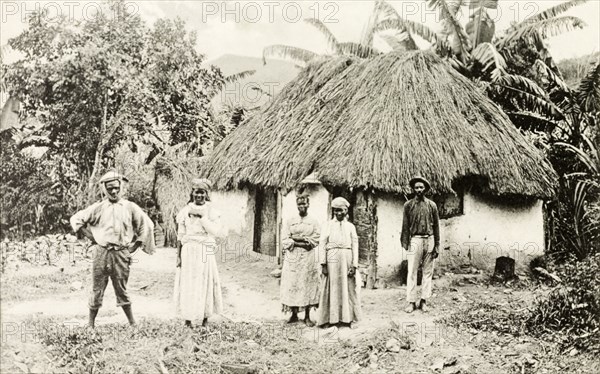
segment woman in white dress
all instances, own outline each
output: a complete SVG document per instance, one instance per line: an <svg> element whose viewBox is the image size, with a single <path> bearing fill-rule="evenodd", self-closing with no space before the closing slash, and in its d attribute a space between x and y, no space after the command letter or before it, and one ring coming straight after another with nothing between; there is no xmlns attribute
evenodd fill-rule
<svg viewBox="0 0 600 374"><path fill-rule="evenodd" d="M347 214L350 203L342 197L337 197L330 203L335 217L326 223L321 232L319 247L323 274L321 286L321 293L317 320L319 326L342 324L348 325L352 328L356 327L356 323L361 319L362 313L360 298L360 272L357 271L359 250L358 245L358 238L355 226L347 220Z"/></svg>
<svg viewBox="0 0 600 374"><path fill-rule="evenodd" d="M177 246L178 250L174 292L174 299L177 315L185 320L186 326L190 326L193 320L202 320L202 326L206 325L208 317L222 312L222 297L220 280L215 257L217 250L215 238L224 236L218 213L212 208L209 195L211 184L208 179L193 179L192 184L192 190L189 203L179 212L176 218L178 230L177 237Z"/></svg>

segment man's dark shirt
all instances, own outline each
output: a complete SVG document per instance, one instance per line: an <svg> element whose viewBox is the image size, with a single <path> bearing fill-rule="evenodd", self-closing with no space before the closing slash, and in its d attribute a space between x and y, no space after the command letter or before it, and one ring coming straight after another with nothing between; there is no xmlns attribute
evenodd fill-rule
<svg viewBox="0 0 600 374"><path fill-rule="evenodd" d="M434 202L426 198L419 200L415 197L407 202L404 206L403 220L402 224L401 243L404 248L409 248L411 237L415 235L433 235L435 243L438 246L440 242L439 225L439 218L437 206Z"/></svg>

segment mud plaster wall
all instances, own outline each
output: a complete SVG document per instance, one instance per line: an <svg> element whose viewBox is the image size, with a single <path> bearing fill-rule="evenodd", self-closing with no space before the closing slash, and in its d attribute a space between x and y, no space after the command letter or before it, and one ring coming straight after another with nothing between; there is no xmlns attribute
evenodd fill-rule
<svg viewBox="0 0 600 374"><path fill-rule="evenodd" d="M219 250L223 259L227 261L238 261L242 260L246 257L253 256L253 252L252 248L253 242L254 214L254 191L245 188L228 191L216 191L211 193L211 198L213 206L221 213L221 221L227 233L225 239L220 241Z"/></svg>
<svg viewBox="0 0 600 374"><path fill-rule="evenodd" d="M504 204L467 193L464 197L464 206L463 215L441 220L440 225L440 254L436 266L438 272L449 271L462 267L471 266L484 270L492 271L495 265L495 259L500 256L507 256L515 259L517 271L526 271L532 258L544 252L543 212L541 200L534 200L528 203L514 204ZM400 238L404 202L399 195L379 195L377 201L378 231L377 235L378 245L378 277L388 278L394 276L402 260L407 259L406 253L401 249Z"/></svg>

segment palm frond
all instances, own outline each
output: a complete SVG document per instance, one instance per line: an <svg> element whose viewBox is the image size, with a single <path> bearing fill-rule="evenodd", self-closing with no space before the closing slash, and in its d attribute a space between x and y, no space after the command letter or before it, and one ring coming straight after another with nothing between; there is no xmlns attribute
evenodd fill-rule
<svg viewBox="0 0 600 374"><path fill-rule="evenodd" d="M597 145L588 137L584 135L582 137L588 148L590 152L590 158L592 161L592 168L589 169L594 173L596 178L597 182L600 177L600 146Z"/></svg>
<svg viewBox="0 0 600 374"><path fill-rule="evenodd" d="M334 53L339 53L338 47L338 43L339 43L337 39L334 35L324 23L318 19L314 18L308 18L303 21L311 25L321 32L326 39L328 46L332 49Z"/></svg>
<svg viewBox="0 0 600 374"><path fill-rule="evenodd" d="M491 42L495 33L495 24L485 9L497 9L498 5L498 0L469 0L469 5L470 11L473 15L471 21L465 26L465 30L470 37L473 44L475 46L482 42Z"/></svg>
<svg viewBox="0 0 600 374"><path fill-rule="evenodd" d="M247 77L252 76L257 71L253 70L248 70L244 71L227 76L224 79L225 84L236 82L236 81L244 79Z"/></svg>
<svg viewBox="0 0 600 374"><path fill-rule="evenodd" d="M284 45L271 45L263 49L263 64L266 64L267 57L279 57L287 59L291 59L297 62L306 63L318 56L320 56L316 53L311 51L296 47Z"/></svg>
<svg viewBox="0 0 600 374"><path fill-rule="evenodd" d="M483 42L491 42L495 35L495 23L484 8L480 8L476 13L471 16L471 20L465 25L465 30L470 39L474 46L476 46Z"/></svg>
<svg viewBox="0 0 600 374"><path fill-rule="evenodd" d="M527 18L524 22L530 23L534 23L545 20L556 18L559 14L563 13L571 8L582 4L587 2L589 0L571 0L562 3L556 6L550 8L534 16Z"/></svg>
<svg viewBox="0 0 600 374"><path fill-rule="evenodd" d="M577 28L582 28L586 25L584 21L576 17L570 16L565 16L563 17L555 18L534 22L524 22L519 24L503 38L498 42L497 49L503 49L508 43L527 37L532 36L537 32L543 40L550 36L555 36L564 32L573 30Z"/></svg>
<svg viewBox="0 0 600 374"><path fill-rule="evenodd" d="M458 12L462 7L464 5L470 1L468 0L449 0L448 2L447 0L448 8L452 15L456 17L458 13ZM447 1L445 0L444 0L442 1Z"/></svg>
<svg viewBox="0 0 600 374"><path fill-rule="evenodd" d="M542 131L546 133L551 133L555 129L561 127L561 122L556 121L540 114L528 111L505 111L511 120L516 125L520 128L525 128L530 130L534 129L538 131Z"/></svg>
<svg viewBox="0 0 600 374"><path fill-rule="evenodd" d="M392 35L379 35L394 51L415 50L419 49L414 40L408 31L403 31L405 32L399 33L396 36Z"/></svg>
<svg viewBox="0 0 600 374"><path fill-rule="evenodd" d="M479 9L483 8L492 9L497 9L499 0L469 0L468 3L470 9Z"/></svg>
<svg viewBox="0 0 600 374"><path fill-rule="evenodd" d="M360 44L365 46L372 47L373 43L374 36L376 32L375 27L379 21L380 17L384 13L380 5L386 1L382 0L375 0L373 11L369 16L369 18L363 29Z"/></svg>
<svg viewBox="0 0 600 374"><path fill-rule="evenodd" d="M522 76L517 75L505 74L492 81L490 87L496 94L501 96L510 102L521 108L528 108L529 110L554 117L563 118L565 117L564 113L550 100L546 92L533 81Z"/></svg>
<svg viewBox="0 0 600 374"><path fill-rule="evenodd" d="M579 105L572 89L565 90L558 87L554 87L549 89L549 94L551 101L559 107L563 113L568 114L572 118L579 118L581 114L581 108Z"/></svg>
<svg viewBox="0 0 600 374"><path fill-rule="evenodd" d="M571 93L571 90L561 77L557 74L548 66L541 60L537 59L532 66L531 70L536 75L540 77L545 77L549 83L553 84L561 90L567 93Z"/></svg>
<svg viewBox="0 0 600 374"><path fill-rule="evenodd" d="M470 71L466 64L465 63L457 58L453 55L451 55L443 60L447 61L456 71L468 77L470 75ZM440 47L439 43L437 47Z"/></svg>
<svg viewBox="0 0 600 374"><path fill-rule="evenodd" d="M491 43L480 43L472 52L472 58L477 61L484 66L484 70L488 70L491 68L493 68L491 75L493 80L497 79L504 73L507 66L505 61L502 56Z"/></svg>
<svg viewBox="0 0 600 374"><path fill-rule="evenodd" d="M577 91L577 97L579 104L585 111L592 112L600 112L600 63L597 63L582 80Z"/></svg>
<svg viewBox="0 0 600 374"><path fill-rule="evenodd" d="M582 234L581 229L581 225L582 221L585 211L585 204L587 193L591 187L590 183L586 181L578 181L575 186L574 191L573 197L575 222L576 223L575 228L580 236Z"/></svg>
<svg viewBox="0 0 600 374"><path fill-rule="evenodd" d="M548 99L548 96L545 90L540 87L532 80L522 76L518 75L507 74L493 81L494 84L499 84L507 86L511 86L517 88L541 98Z"/></svg>
<svg viewBox="0 0 600 374"><path fill-rule="evenodd" d="M404 46L406 50L419 50L419 48L416 43L410 31L407 30L402 33L398 35L397 36L397 37Z"/></svg>
<svg viewBox="0 0 600 374"><path fill-rule="evenodd" d="M411 34L414 34L433 44L437 43L438 39L439 39L437 35L434 31L423 24L400 18L396 18L392 19L386 19L378 23L376 27L375 26L375 31L383 31L392 29L402 31L410 31Z"/></svg>
<svg viewBox="0 0 600 374"><path fill-rule="evenodd" d="M590 149L590 153L587 153L582 149L575 146L571 144L560 142L554 144L557 146L563 147L568 150L575 154L582 164L584 164L588 170L591 174L596 176L600 176L600 150L595 147L589 138L583 136L584 140L587 144Z"/></svg>
<svg viewBox="0 0 600 374"><path fill-rule="evenodd" d="M468 56L468 51L471 47L471 44L467 34L455 15L462 4L464 0L460 0L456 3L449 3L445 0L429 0L429 7L440 10L441 19L444 25L444 29L443 34L451 40L450 43L454 53L464 57Z"/></svg>
<svg viewBox="0 0 600 374"><path fill-rule="evenodd" d="M375 49L371 47L365 46L359 43L350 42L338 43L340 53L343 54L355 56L362 58L366 58L374 56L380 53Z"/></svg>
<svg viewBox="0 0 600 374"><path fill-rule="evenodd" d="M400 51L404 50L404 46L402 42L395 36L391 35L380 35L381 38L391 47L393 51Z"/></svg>
<svg viewBox="0 0 600 374"><path fill-rule="evenodd" d="M383 15L382 19L389 18L398 19L402 18L395 8L385 1L378 1L376 5L376 10L378 14Z"/></svg>

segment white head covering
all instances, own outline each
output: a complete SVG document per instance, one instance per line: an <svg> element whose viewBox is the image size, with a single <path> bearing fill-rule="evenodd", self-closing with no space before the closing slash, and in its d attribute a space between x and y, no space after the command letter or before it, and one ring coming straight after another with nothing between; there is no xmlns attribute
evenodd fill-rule
<svg viewBox="0 0 600 374"><path fill-rule="evenodd" d="M195 189L201 189L207 192L211 191L212 186L212 182L209 180L205 178L196 178L192 180L192 188Z"/></svg>
<svg viewBox="0 0 600 374"><path fill-rule="evenodd" d="M209 179L203 178L193 178L191 182L192 186L192 190L196 189L200 189L205 191L206 193L206 200L210 202L210 192L212 188L212 183Z"/></svg>
<svg viewBox="0 0 600 374"><path fill-rule="evenodd" d="M342 197L338 197L334 199L333 199L331 203L332 208L343 208L348 209L350 205L348 201L344 198Z"/></svg>

